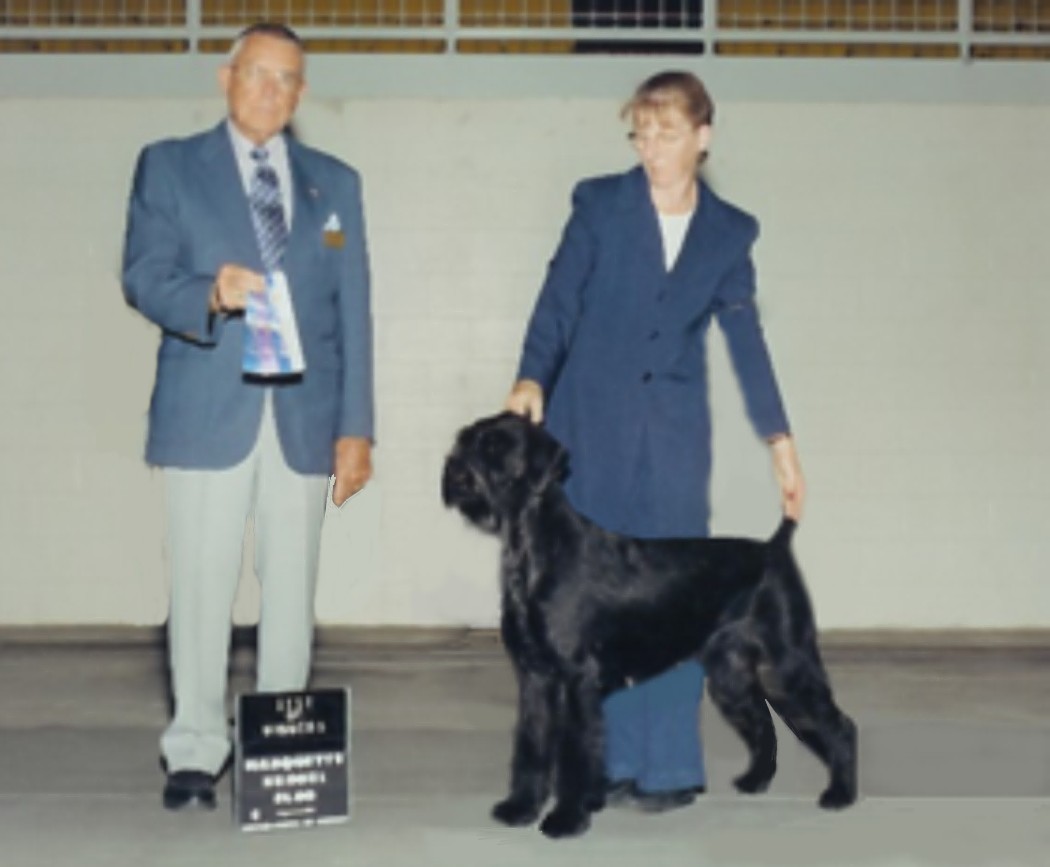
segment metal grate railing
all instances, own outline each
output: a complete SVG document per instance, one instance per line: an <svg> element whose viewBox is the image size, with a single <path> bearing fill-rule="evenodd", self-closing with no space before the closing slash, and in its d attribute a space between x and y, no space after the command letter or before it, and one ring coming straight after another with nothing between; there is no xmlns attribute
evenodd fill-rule
<svg viewBox="0 0 1050 867"><path fill-rule="evenodd" d="M294 27L436 26L443 24L445 0L200 0L202 24L206 26L230 26L241 27L254 21L269 20L283 21Z"/></svg>
<svg viewBox="0 0 1050 867"><path fill-rule="evenodd" d="M655 52L813 56L934 57L1050 59L1050 0L0 0L0 52L48 51L105 53L133 50L211 53L222 50L236 30L256 20L283 20L300 30L312 49L338 54L377 51L410 53Z"/></svg>
<svg viewBox="0 0 1050 867"><path fill-rule="evenodd" d="M938 31L955 30L959 21L959 0L721 0L718 7L718 26L725 28L751 28L797 30L838 30L854 32L883 31Z"/></svg>
<svg viewBox="0 0 1050 867"><path fill-rule="evenodd" d="M702 23L703 0L460 0L458 22L465 27L490 27L519 26L541 28L576 28L665 29L698 28Z"/></svg>
<svg viewBox="0 0 1050 867"><path fill-rule="evenodd" d="M973 0L973 29L978 32L1009 33L1050 33L1050 0Z"/></svg>
<svg viewBox="0 0 1050 867"><path fill-rule="evenodd" d="M0 25L7 27L47 28L52 27L106 27L181 26L187 22L187 0L0 0Z"/></svg>

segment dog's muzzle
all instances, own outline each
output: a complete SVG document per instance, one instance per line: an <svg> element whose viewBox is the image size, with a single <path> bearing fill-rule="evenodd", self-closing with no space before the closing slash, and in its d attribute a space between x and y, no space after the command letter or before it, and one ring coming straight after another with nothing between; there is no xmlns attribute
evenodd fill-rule
<svg viewBox="0 0 1050 867"><path fill-rule="evenodd" d="M442 481L442 496L444 504L449 507L456 506L477 493L474 477L466 463L453 455L446 460Z"/></svg>
<svg viewBox="0 0 1050 867"><path fill-rule="evenodd" d="M457 509L469 521L486 532L497 532L501 525L500 515L491 502L486 488L467 462L453 454L446 461L442 479L442 496L445 506Z"/></svg>

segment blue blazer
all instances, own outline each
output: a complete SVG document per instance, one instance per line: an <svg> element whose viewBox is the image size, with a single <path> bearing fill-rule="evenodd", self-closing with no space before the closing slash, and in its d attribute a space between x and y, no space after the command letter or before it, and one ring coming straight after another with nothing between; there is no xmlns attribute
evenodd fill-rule
<svg viewBox="0 0 1050 867"><path fill-rule="evenodd" d="M264 272L246 197L225 122L210 131L182 140L167 140L146 147L139 157L130 198L123 266L123 288L128 303L161 328L155 384L150 405L146 458L153 465L205 469L228 468L245 458L257 439L265 387L242 376L243 318L209 314L208 301L217 270L227 262ZM373 372L369 274L359 176L350 166L288 138L287 143L294 198L292 226L284 261L306 365L304 375L272 386L276 423L286 462L299 473L328 474L332 471L334 441L341 436L373 437ZM334 214L343 236L323 232Z"/></svg>
<svg viewBox="0 0 1050 867"><path fill-rule="evenodd" d="M717 197L706 184L700 182L698 205L672 271L666 271L658 219L643 170L638 167L626 173L583 181L574 190L572 213L550 266L526 334L518 377L538 380L547 398L547 427L570 451L570 470L566 493L579 510L609 530L645 537L703 536L708 533L711 438L706 363L706 333L713 317L723 329L753 427L763 437L789 430L755 305L755 277L750 251L759 231L754 218Z"/></svg>

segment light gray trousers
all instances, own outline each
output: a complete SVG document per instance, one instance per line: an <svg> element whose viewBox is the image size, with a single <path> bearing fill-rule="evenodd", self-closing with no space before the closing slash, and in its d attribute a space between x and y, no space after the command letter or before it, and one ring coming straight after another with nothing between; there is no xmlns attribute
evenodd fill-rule
<svg viewBox="0 0 1050 867"><path fill-rule="evenodd" d="M321 532L327 499L328 477L295 473L283 460L268 393L258 439L251 453L242 463L222 471L165 468L169 572L170 576L169 655L176 714L161 737L161 750L170 772L193 769L215 774L225 762L231 747L226 708L227 673L232 611L239 576L247 519L254 515L256 574L260 582L261 611L258 632L257 687L259 691L303 690L309 676L314 616L314 601Z"/></svg>

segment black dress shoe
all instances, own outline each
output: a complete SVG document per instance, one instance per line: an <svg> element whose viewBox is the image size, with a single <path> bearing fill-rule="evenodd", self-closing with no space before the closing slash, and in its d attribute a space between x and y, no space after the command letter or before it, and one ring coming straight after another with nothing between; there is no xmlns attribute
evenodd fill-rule
<svg viewBox="0 0 1050 867"><path fill-rule="evenodd" d="M166 809L177 810L192 806L208 810L216 809L216 801L213 776L205 772L193 770L181 770L168 774L163 792L163 804Z"/></svg>
<svg viewBox="0 0 1050 867"><path fill-rule="evenodd" d="M660 813L688 806L695 801L696 795L704 793L707 789L703 786L685 788L649 793L636 789L634 793L634 802L641 811L648 813Z"/></svg>
<svg viewBox="0 0 1050 867"><path fill-rule="evenodd" d="M634 798L636 794L636 782L632 779L622 779L608 782L605 789L605 802L607 806L620 806L630 803Z"/></svg>

